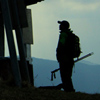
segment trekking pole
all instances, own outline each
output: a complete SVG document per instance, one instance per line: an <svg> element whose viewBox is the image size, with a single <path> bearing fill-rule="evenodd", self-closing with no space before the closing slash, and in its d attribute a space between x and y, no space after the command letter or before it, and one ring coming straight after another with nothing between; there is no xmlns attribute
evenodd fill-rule
<svg viewBox="0 0 100 100"><path fill-rule="evenodd" d="M93 52L92 52L88 54L75 60L74 63L78 62L79 61L88 57L94 54ZM53 81L53 75L55 79L56 77L55 72L56 72L61 69L59 68L57 69L56 69L52 71L51 72L51 81Z"/></svg>

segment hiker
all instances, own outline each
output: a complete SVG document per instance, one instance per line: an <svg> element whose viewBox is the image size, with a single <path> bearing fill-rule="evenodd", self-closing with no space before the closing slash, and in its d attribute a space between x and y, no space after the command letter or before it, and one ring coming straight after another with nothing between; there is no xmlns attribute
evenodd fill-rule
<svg viewBox="0 0 100 100"><path fill-rule="evenodd" d="M64 91L69 92L75 92L75 88L74 90L71 77L72 75L72 71L74 63L74 58L79 57L81 52L80 47L78 35L77 37L70 28L70 25L68 21L62 20L64 21L58 21L59 25L60 23L59 27L60 33L58 44L56 51L57 60L59 63L60 69L60 73L62 82L62 86L64 90Z"/></svg>

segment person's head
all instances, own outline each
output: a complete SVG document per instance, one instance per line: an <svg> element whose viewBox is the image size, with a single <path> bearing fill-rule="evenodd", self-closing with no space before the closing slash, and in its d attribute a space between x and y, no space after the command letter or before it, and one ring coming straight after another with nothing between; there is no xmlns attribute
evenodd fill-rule
<svg viewBox="0 0 100 100"><path fill-rule="evenodd" d="M70 28L70 25L68 21L62 20L64 21L58 21L59 25L60 23L59 29L62 30L66 30Z"/></svg>

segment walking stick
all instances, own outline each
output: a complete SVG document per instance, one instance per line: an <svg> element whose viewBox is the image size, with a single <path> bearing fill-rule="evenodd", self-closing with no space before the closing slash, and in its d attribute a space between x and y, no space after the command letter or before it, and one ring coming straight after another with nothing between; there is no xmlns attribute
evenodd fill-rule
<svg viewBox="0 0 100 100"><path fill-rule="evenodd" d="M91 53L89 53L86 55L82 57L81 57L74 61L75 64L77 62L88 57L94 54L92 51ZM61 69L59 68L57 69L56 69L52 71L51 72L51 81L53 81L53 77L56 78L55 72L59 71Z"/></svg>

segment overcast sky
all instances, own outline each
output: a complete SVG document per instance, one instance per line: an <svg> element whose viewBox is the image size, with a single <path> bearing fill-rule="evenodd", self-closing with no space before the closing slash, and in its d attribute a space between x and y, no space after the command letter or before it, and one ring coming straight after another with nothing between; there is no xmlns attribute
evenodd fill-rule
<svg viewBox="0 0 100 100"><path fill-rule="evenodd" d="M42 58L45 59L56 60L56 49L58 41L59 35L59 26L57 22L59 20L65 20L69 21L71 28L74 32L74 33L80 37L81 48L83 53L80 55L82 56L88 53L93 52L94 52L94 55L86 59L87 60L94 63L100 64L100 24L100 0L45 0L34 5L32 5L27 7L32 9L32 16L33 22L32 20L33 26L33 31L34 45L32 45L32 57ZM8 55L7 48L6 50L6 55Z"/></svg>
<svg viewBox="0 0 100 100"><path fill-rule="evenodd" d="M32 56L40 58L55 60L56 60L56 49L58 41L59 35L59 26L57 23L58 20L66 20L70 22L71 28L74 32L74 33L80 37L81 48L83 52L81 56L91 52L94 52L94 55L86 59L86 60L91 61L91 62L100 64L100 42L100 1L98 0L46 0L44 1L28 7L32 9L33 28L34 41L34 45L32 47Z"/></svg>

